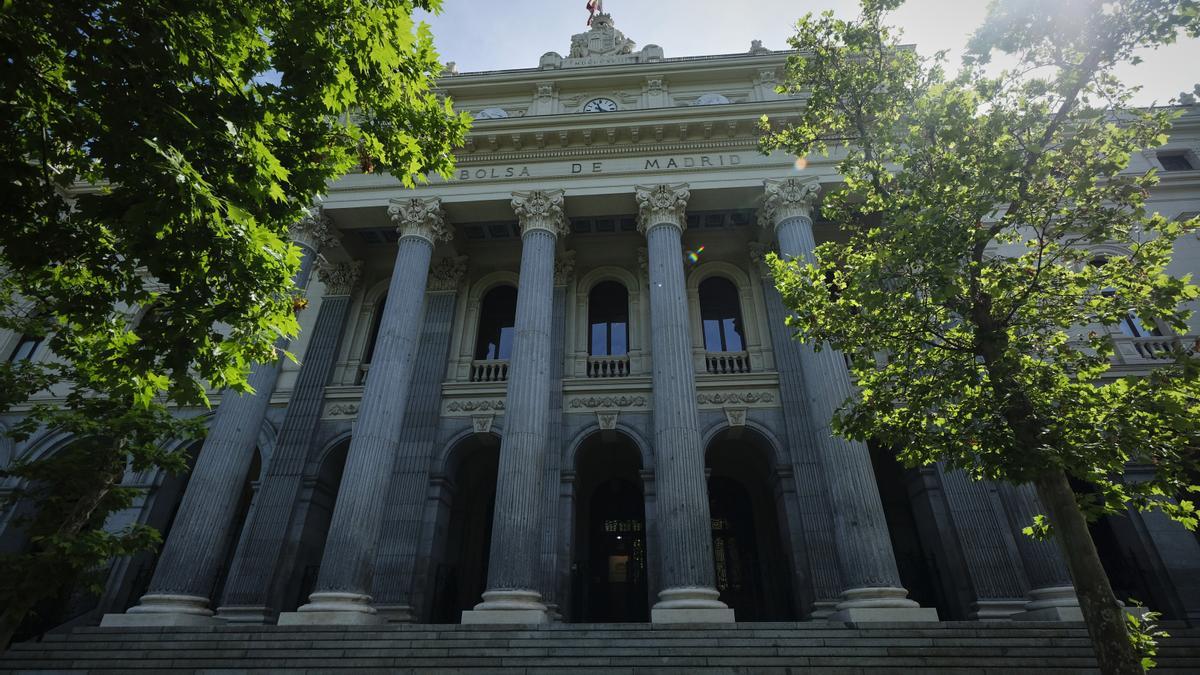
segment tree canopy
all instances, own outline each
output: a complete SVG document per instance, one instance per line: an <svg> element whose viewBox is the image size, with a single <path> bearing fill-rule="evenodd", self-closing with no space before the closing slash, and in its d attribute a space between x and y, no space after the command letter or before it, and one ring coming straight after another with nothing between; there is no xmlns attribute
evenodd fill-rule
<svg viewBox="0 0 1200 675"><path fill-rule="evenodd" d="M1049 516L1036 529L1059 536L1105 671L1138 670L1120 615L1080 515L1122 512L1127 506L1160 508L1192 529L1197 524L1191 494L1200 436L1200 365L1195 346L1179 338L1161 342L1157 367L1146 377L1112 377L1115 326L1131 317L1187 335L1190 304L1199 296L1189 277L1167 272L1177 238L1196 230L1200 220L1171 220L1146 206L1157 171L1130 169L1133 155L1164 143L1178 107L1131 107L1135 90L1112 75L1116 65L1136 59L1136 51L1200 33L1198 3L1161 0L996 1L971 41L961 72L948 76L940 58L922 58L885 21L901 0L863 0L861 17L844 21L829 13L800 19L785 88L806 97L797 122L779 126L765 119L764 149L833 155L843 183L824 197L820 214L845 232L845 240L822 243L811 261L773 260L774 274L798 338L847 353L859 390L839 411L833 424L837 433L886 445L910 466L942 461L975 477L1035 484ZM986 67L995 51L1014 55L1018 66L1000 73ZM1128 463L1149 466L1150 479L1139 483L1122 479Z"/></svg>
<svg viewBox="0 0 1200 675"><path fill-rule="evenodd" d="M352 170L386 171L410 187L430 173L448 175L469 122L432 88L441 70L428 28L411 17L415 8L437 11L441 0L216 0L200 3L112 0L49 2L15 0L0 7L0 92L0 328L44 339L53 359L0 362L0 413L15 410L24 416L9 432L20 441L39 428L59 429L78 438L71 451L33 462L27 456L4 472L22 479L43 509L25 526L34 553L4 560L0 597L10 600L26 592L33 577L45 582L154 540L142 527L108 535L99 529L106 514L129 503L131 492L114 487L127 466L183 468L183 458L163 450L162 438L198 433L198 426L171 414L168 405L207 405L207 390L246 391L250 364L278 359L277 340L295 335L300 301L292 284L301 256L287 235L334 179Z"/></svg>

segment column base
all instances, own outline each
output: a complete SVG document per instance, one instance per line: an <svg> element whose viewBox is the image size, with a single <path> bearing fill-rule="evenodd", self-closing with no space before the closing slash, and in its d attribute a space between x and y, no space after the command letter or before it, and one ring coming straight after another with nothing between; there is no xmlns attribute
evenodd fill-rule
<svg viewBox="0 0 1200 675"><path fill-rule="evenodd" d="M837 601L823 601L814 601L809 617L811 619L817 620L826 619L836 611Z"/></svg>
<svg viewBox="0 0 1200 675"><path fill-rule="evenodd" d="M719 600L719 592L714 589L701 587L677 587L659 591L659 600L651 610L651 622L665 624L735 623L735 612Z"/></svg>
<svg viewBox="0 0 1200 675"><path fill-rule="evenodd" d="M524 590L499 590L482 593L483 601L472 610L464 611L461 620L461 624L518 624L522 625L551 623L552 621L546 607L541 601L540 592Z"/></svg>
<svg viewBox="0 0 1200 675"><path fill-rule="evenodd" d="M997 599L995 600L983 600L972 603L968 618L983 621L1001 621L1010 620L1013 615L1022 612L1027 602L1021 599Z"/></svg>
<svg viewBox="0 0 1200 675"><path fill-rule="evenodd" d="M279 614L278 626L297 625L376 625L385 623L384 619L377 614L375 608L370 605L371 596L363 594L343 592L317 592L310 595L310 602L293 612Z"/></svg>
<svg viewBox="0 0 1200 675"><path fill-rule="evenodd" d="M890 587L851 588L843 592L843 599L838 604L835 612L828 617L828 621L837 622L861 623L868 622L935 622L939 620L936 609L920 607L918 603L907 598L907 592L904 588Z"/></svg>
<svg viewBox="0 0 1200 675"><path fill-rule="evenodd" d="M1015 621L1045 621L1080 622L1084 621L1078 599L1072 586L1059 586L1034 589L1029 592L1029 600L1024 607L1024 611L1012 615L1011 619Z"/></svg>
<svg viewBox="0 0 1200 675"><path fill-rule="evenodd" d="M148 594L141 597L138 604L122 614L105 614L101 621L101 627L136 627L213 625L217 623L208 607L209 598L198 596L167 594Z"/></svg>
<svg viewBox="0 0 1200 675"><path fill-rule="evenodd" d="M250 624L267 625L276 623L279 614L277 610L264 606L222 606L217 609L216 619L232 624Z"/></svg>

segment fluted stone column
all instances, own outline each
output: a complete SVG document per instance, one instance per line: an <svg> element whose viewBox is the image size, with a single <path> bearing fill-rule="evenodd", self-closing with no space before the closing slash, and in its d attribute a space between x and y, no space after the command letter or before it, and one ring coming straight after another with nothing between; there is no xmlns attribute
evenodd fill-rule
<svg viewBox="0 0 1200 675"><path fill-rule="evenodd" d="M435 451L440 417L442 384L445 376L458 287L467 270L468 256L448 256L439 260L430 270L417 359L397 455L385 509L384 532L376 558L377 571L373 591L379 612L390 622L410 622L416 620L413 597L419 574L429 567L428 552L421 549L422 529L430 482L431 458Z"/></svg>
<svg viewBox="0 0 1200 675"><path fill-rule="evenodd" d="M245 526L246 535L233 560L217 617L226 621L248 623L271 623L278 614L282 589L291 571L286 566L291 560L299 543L292 538L294 522L303 518L303 512L297 512L297 502L303 488L305 468L321 418L326 386L338 355L353 289L361 273L362 262L322 263L316 269L325 289L312 332L271 460L267 465L255 503Z"/></svg>
<svg viewBox="0 0 1200 675"><path fill-rule="evenodd" d="M512 353L506 397L505 429L502 435L487 582L482 602L462 615L462 623L543 623L551 620L538 589L542 586L541 563L543 484L548 426L550 418L552 301L557 236L566 234L562 190L514 193L512 203L522 229L522 251Z"/></svg>
<svg viewBox="0 0 1200 675"><path fill-rule="evenodd" d="M231 546L237 542L236 522L240 496L251 466L265 415L280 373L281 361L256 365L247 379L254 393L240 395L227 391L214 417L191 475L169 535L158 559L148 592L124 614L107 614L102 619L102 626L152 626L202 624L212 622L213 611L209 607L211 593ZM334 242L329 231L329 219L315 207L306 218L291 228L292 240L302 248L301 266L293 281L296 288L306 288L317 250Z"/></svg>
<svg viewBox="0 0 1200 675"><path fill-rule="evenodd" d="M820 452L833 510L833 529L843 585L841 600L830 619L837 621L937 621L936 609L922 608L908 597L900 579L868 449L865 444L835 436L829 428L835 411L852 393L852 385L843 356L835 350L827 349L817 352L808 344L799 352L808 407L811 413L812 441ZM781 257L812 261L815 248L811 211L820 188L818 182L789 178L766 181L766 199L761 214L764 224L775 231Z"/></svg>
<svg viewBox="0 0 1200 675"><path fill-rule="evenodd" d="M655 474L662 591L650 614L653 623L734 622L734 611L720 601L715 581L710 514L707 493L703 447L699 431L689 313L685 290L681 236L686 224L685 209L690 194L686 185L661 185L635 188L639 212L639 229L647 238L650 291Z"/></svg>
<svg viewBox="0 0 1200 675"><path fill-rule="evenodd" d="M1012 620L1055 621L1083 621L1082 614L1068 568L1054 539L1037 540L1021 531L1032 524L1036 515L1046 513L1038 501L1033 485L1016 485L1001 483L998 488L1010 528L1016 543L1029 585L1028 599L1023 612L1011 615Z"/></svg>
<svg viewBox="0 0 1200 675"><path fill-rule="evenodd" d="M383 507L399 445L421 325L426 283L434 244L451 236L443 217L439 199L394 199L388 211L400 234L397 255L378 334L375 351L348 453L315 590L307 603L296 612L280 615L279 624L358 624L383 622L370 602L376 550L384 514Z"/></svg>
<svg viewBox="0 0 1200 675"><path fill-rule="evenodd" d="M561 619L560 607L561 601L560 587L569 582L569 571L566 567L567 558L560 558L560 546L563 532L561 515L559 511L561 487L561 463L563 451L563 383L567 288L574 275L575 251L567 251L557 258L554 274L550 370L551 393L543 490L542 556L541 561L542 582L539 589L550 616L556 621Z"/></svg>

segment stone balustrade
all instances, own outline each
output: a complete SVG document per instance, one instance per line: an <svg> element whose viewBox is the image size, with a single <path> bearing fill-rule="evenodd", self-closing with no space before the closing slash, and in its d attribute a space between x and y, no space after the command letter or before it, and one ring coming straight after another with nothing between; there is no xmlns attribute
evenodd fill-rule
<svg viewBox="0 0 1200 675"><path fill-rule="evenodd" d="M474 360L471 365L470 376L470 382L507 382L509 373L509 360Z"/></svg>
<svg viewBox="0 0 1200 675"><path fill-rule="evenodd" d="M628 355L616 355L614 356L589 356L587 362L587 377L594 378L627 377L630 373L630 364Z"/></svg>
<svg viewBox="0 0 1200 675"><path fill-rule="evenodd" d="M734 374L751 372L750 356L748 352L742 351L738 352L707 352L705 356L706 371L711 374Z"/></svg>

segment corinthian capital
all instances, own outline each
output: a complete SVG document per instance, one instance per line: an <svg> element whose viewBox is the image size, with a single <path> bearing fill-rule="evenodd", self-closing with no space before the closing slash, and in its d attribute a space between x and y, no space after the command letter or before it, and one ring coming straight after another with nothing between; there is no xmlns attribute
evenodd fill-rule
<svg viewBox="0 0 1200 675"><path fill-rule="evenodd" d="M662 184L653 186L636 186L635 197L638 204L639 214L638 229L644 234L654 225L663 223L672 224L682 231L686 228L686 207L690 194L687 184L670 185Z"/></svg>
<svg viewBox="0 0 1200 675"><path fill-rule="evenodd" d="M449 241L452 237L452 233L445 221L440 198L410 198L408 199L395 199L390 201L388 213L401 236L417 236L435 245L438 241Z"/></svg>
<svg viewBox="0 0 1200 675"><path fill-rule="evenodd" d="M787 179L765 179L766 199L759 216L760 225L772 229L789 218L801 216L811 219L813 206L820 192L820 184L814 179L785 178Z"/></svg>
<svg viewBox="0 0 1200 675"><path fill-rule="evenodd" d="M567 234L567 226L564 211L564 190L558 189L546 191L516 192L512 193L512 207L518 216L522 234L535 229L545 230L556 236Z"/></svg>
<svg viewBox="0 0 1200 675"><path fill-rule="evenodd" d="M322 259L318 264L317 271L318 277L325 287L325 296L339 296L350 295L360 276L363 265L361 261L330 263Z"/></svg>
<svg viewBox="0 0 1200 675"><path fill-rule="evenodd" d="M467 270L468 256L463 255L443 258L431 266L428 276L427 287L427 292L444 292L457 290L459 283Z"/></svg>
<svg viewBox="0 0 1200 675"><path fill-rule="evenodd" d="M324 249L340 246L340 242L332 230L332 221L320 206L315 206L307 209L304 217L289 228L289 234L292 241L300 245L308 247L315 252L319 252Z"/></svg>

